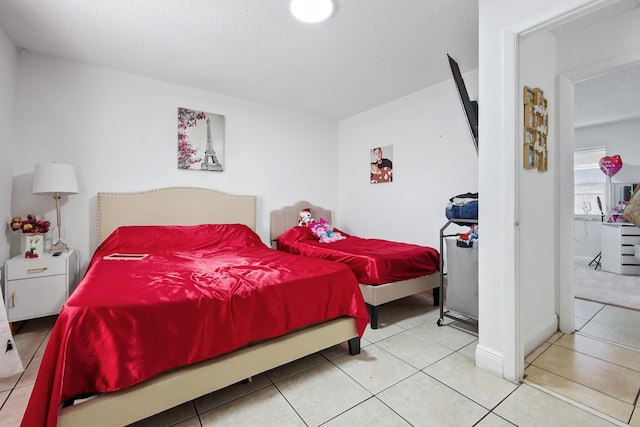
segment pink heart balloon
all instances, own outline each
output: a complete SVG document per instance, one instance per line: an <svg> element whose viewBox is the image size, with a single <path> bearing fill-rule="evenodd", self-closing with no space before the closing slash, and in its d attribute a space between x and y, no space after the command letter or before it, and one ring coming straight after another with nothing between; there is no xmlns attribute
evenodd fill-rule
<svg viewBox="0 0 640 427"><path fill-rule="evenodd" d="M622 168L623 164L621 157L618 154L613 156L606 156L600 159L599 164L600 168L603 173L609 177L611 177L614 175Z"/></svg>

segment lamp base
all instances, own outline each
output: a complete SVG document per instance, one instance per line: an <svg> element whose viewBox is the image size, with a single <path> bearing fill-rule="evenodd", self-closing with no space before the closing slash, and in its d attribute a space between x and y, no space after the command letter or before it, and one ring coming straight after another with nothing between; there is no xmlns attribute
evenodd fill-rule
<svg viewBox="0 0 640 427"><path fill-rule="evenodd" d="M68 252L69 250L68 246L66 244L59 240L59 241L52 245L48 250L49 253L62 252Z"/></svg>

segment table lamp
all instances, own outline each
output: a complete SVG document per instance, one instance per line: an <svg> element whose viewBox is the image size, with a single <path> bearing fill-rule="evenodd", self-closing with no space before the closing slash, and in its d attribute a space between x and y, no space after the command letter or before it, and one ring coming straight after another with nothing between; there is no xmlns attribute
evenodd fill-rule
<svg viewBox="0 0 640 427"><path fill-rule="evenodd" d="M33 181L33 194L50 195L54 198L56 203L57 225L57 235L53 236L56 241L48 251L51 252L68 251L68 246L62 242L62 228L60 208L60 200L62 195L74 194L78 194L78 186L75 173L75 169L72 165L59 163L44 163L35 165Z"/></svg>

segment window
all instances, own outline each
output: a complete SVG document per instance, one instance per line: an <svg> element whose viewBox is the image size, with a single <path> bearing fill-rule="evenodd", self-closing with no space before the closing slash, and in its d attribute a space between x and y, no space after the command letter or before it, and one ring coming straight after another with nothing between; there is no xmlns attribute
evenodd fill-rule
<svg viewBox="0 0 640 427"><path fill-rule="evenodd" d="M600 169L599 164L599 160L606 155L606 151L605 147L591 147L593 148L580 149L574 151L574 215L584 217L590 215L600 218L601 212L597 201L599 196L602 205L602 210L605 211L606 191L606 176Z"/></svg>

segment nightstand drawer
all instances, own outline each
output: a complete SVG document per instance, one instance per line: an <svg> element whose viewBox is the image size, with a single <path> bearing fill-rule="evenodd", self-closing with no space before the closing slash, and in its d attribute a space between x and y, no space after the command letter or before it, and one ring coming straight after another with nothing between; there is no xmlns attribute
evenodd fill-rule
<svg viewBox="0 0 640 427"><path fill-rule="evenodd" d="M59 258L51 257L44 257L40 259L13 258L6 268L7 280L27 279L36 277L40 277L56 275L64 275L66 270L65 262L60 262Z"/></svg>
<svg viewBox="0 0 640 427"><path fill-rule="evenodd" d="M41 277L25 280L14 280L9 282L7 288L6 303L8 319L11 321L18 321L30 318L58 314L66 299L66 283L64 274L55 276Z"/></svg>

